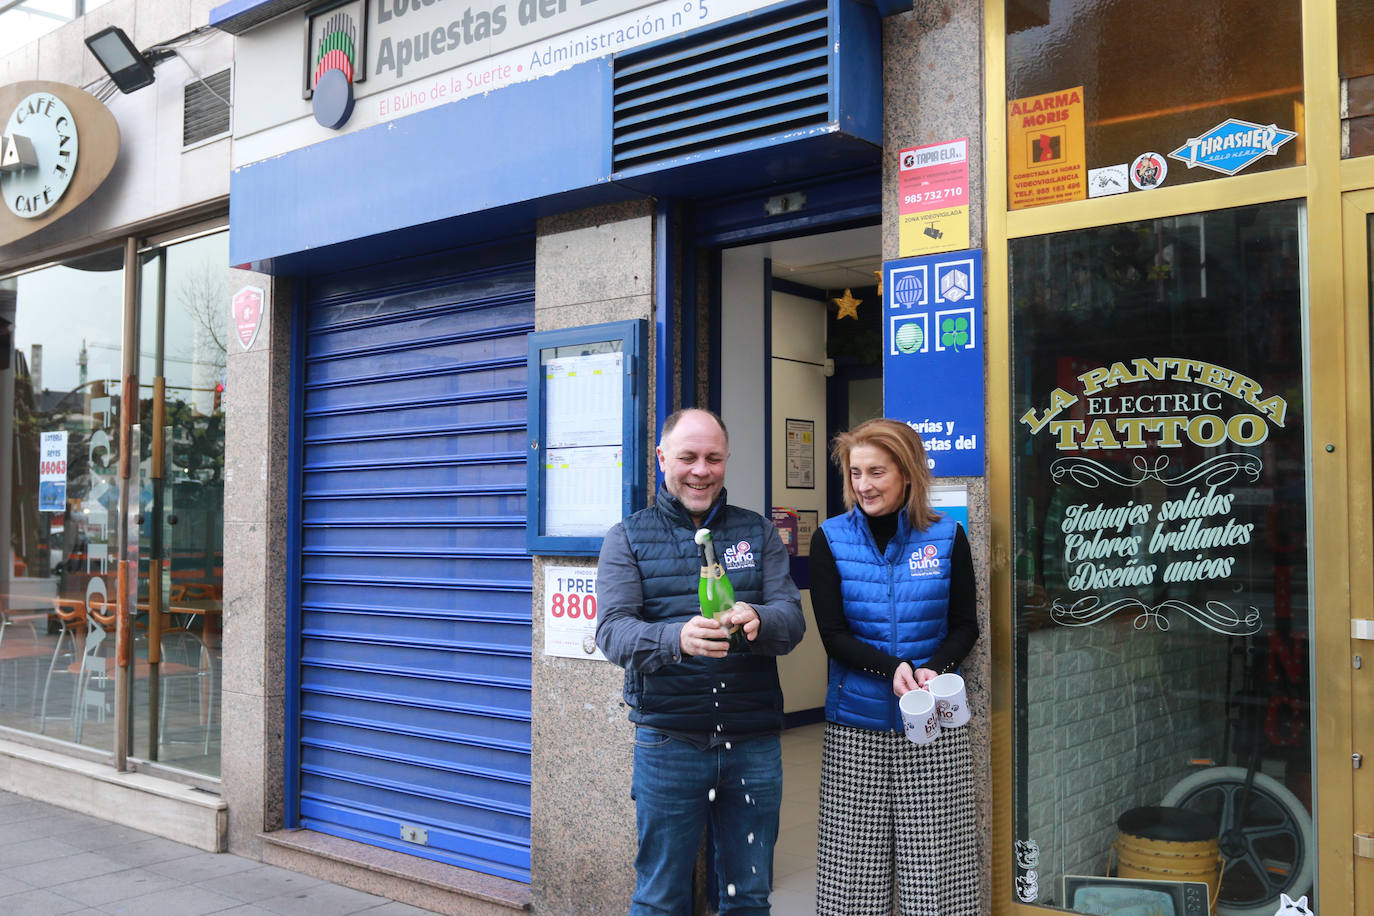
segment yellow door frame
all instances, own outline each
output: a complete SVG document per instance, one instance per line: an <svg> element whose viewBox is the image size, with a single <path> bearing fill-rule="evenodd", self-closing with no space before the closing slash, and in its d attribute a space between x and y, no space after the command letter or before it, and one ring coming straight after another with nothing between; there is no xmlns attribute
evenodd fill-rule
<svg viewBox="0 0 1374 916"><path fill-rule="evenodd" d="M1358 180L1365 188L1343 194L1341 212L1344 272L1347 414L1351 440L1347 455L1350 524L1349 565L1350 617L1374 619L1374 463L1371 459L1371 340L1370 229L1374 208L1374 159L1367 159L1344 171L1343 177L1355 184L1354 172L1366 172ZM1352 742L1350 752L1374 758L1374 746L1360 740L1374 732L1374 643L1355 639L1341 665L1350 680L1349 719ZM1374 834L1374 760L1367 766L1351 770L1352 832ZM1374 859L1355 855L1352 859L1354 912L1369 908L1374 898ZM1361 668L1354 669L1352 655L1362 655Z"/></svg>
<svg viewBox="0 0 1374 916"><path fill-rule="evenodd" d="M1329 913L1357 913L1357 872L1361 899L1374 902L1374 861L1354 856L1354 830L1374 830L1374 760L1352 779L1352 616L1374 617L1370 604L1374 581L1371 560L1369 304L1366 215L1373 210L1374 158L1340 160L1340 87L1337 60L1336 0L1302 0L1304 74L1305 162L1292 168L1012 212L1007 209L1005 0L984 0L986 245L988 372L988 486L991 522L992 757L994 789L992 867L993 912L1031 915L1047 909L1016 903L1012 885L1012 776L1013 756L1011 416L1008 244L1011 239L1273 201L1301 199L1306 203L1307 267L1309 489L1315 758L1319 910ZM1374 710L1374 650L1372 646L1361 691L1362 708Z"/></svg>

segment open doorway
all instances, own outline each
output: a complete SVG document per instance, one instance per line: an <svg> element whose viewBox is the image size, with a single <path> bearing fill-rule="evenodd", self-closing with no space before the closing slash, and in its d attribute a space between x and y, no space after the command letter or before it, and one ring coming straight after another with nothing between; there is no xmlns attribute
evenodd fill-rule
<svg viewBox="0 0 1374 916"><path fill-rule="evenodd" d="M779 661L787 726L783 739L784 797L775 862L774 911L813 912L816 874L816 836L827 661L815 629L808 588L810 534L820 522L842 510L841 480L828 459L828 445L836 433L882 413L881 252L881 229L875 225L720 250L718 359L710 370L720 412L730 430L731 458L728 485L731 502L773 517L792 555L792 573L801 590L809 633L797 650Z"/></svg>

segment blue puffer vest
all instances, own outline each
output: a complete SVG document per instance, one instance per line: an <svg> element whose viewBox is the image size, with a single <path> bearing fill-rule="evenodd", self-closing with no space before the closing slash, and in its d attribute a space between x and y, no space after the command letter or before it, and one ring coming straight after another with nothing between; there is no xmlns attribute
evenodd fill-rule
<svg viewBox="0 0 1374 916"><path fill-rule="evenodd" d="M942 514L925 532L912 528L905 512L900 513L898 529L880 555L863 513L857 509L822 523L839 574L845 617L855 637L919 667L938 649L947 634L952 552L959 523ZM903 730L892 681L857 670L830 659L826 707L827 721L875 730Z"/></svg>
<svg viewBox="0 0 1374 916"><path fill-rule="evenodd" d="M646 674L626 670L624 693L632 721L644 726L703 733L748 734L781 730L783 715L783 701L775 659L738 648L721 659L686 656L679 662ZM625 518L624 529L642 577L645 620L686 621L699 613L698 584L701 567L699 549L693 538L698 527L679 500L660 487L654 506ZM701 527L710 527L718 558L728 574L737 600L757 604L763 601L762 553L766 521L757 513L728 505L724 491Z"/></svg>

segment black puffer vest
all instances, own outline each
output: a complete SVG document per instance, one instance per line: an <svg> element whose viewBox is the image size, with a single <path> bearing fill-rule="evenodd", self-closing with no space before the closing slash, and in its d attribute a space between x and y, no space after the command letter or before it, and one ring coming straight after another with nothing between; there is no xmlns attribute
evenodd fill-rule
<svg viewBox="0 0 1374 916"><path fill-rule="evenodd" d="M774 657L755 655L744 646L719 659L691 656L647 674L626 671L624 695L631 708L630 719L641 725L681 731L751 734L781 730L783 715L783 700ZM660 486L654 506L631 515L623 522L629 545L641 572L645 620L684 622L699 613L698 586L701 564L694 536L697 526L680 502ZM729 576L737 600L755 604L763 603L762 554L766 521L756 513L728 505L724 491L702 525L711 529L717 555Z"/></svg>

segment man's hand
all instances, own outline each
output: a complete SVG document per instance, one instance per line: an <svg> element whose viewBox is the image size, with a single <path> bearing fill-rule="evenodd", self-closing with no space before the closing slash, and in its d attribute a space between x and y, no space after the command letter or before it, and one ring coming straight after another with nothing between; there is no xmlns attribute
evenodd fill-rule
<svg viewBox="0 0 1374 916"><path fill-rule="evenodd" d="M719 621L698 615L690 619L683 627L680 633L680 647L684 655L701 656L716 658L725 658L729 648L728 636ZM756 613L753 618L757 621Z"/></svg>
<svg viewBox="0 0 1374 916"><path fill-rule="evenodd" d="M757 637L760 624L760 619L756 610L746 602L736 602L730 612L725 615L725 623L732 627L737 626L742 627L747 641L754 641Z"/></svg>

